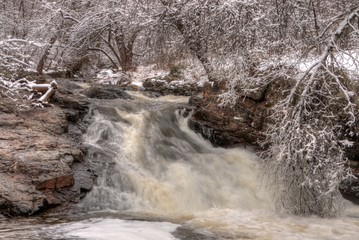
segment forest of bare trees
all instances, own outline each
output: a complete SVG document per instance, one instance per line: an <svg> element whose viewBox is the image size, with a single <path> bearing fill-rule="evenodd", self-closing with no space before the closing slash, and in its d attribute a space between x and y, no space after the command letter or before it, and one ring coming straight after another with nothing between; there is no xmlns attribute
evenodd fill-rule
<svg viewBox="0 0 359 240"><path fill-rule="evenodd" d="M212 0L100 0L0 0L0 87L1 95L16 98L22 98L17 93L17 81L22 72L36 72L40 75L47 71L65 69L78 75L91 76L91 69L111 68L121 71L135 71L138 66L149 64L158 64L162 66L171 59L194 59L203 67L210 81L227 83L227 87L220 97L222 105L232 105L242 92L250 92L278 78L286 79L292 86L285 99L272 109L273 125L267 130L267 138L263 145L270 146L262 155L270 183L280 188L276 193L279 209L298 214L315 214L321 216L331 216L336 214L340 207L338 200L340 182L352 176L347 166L344 151L350 143L347 139L356 137L357 107L356 93L359 77L359 4L357 0Z"/></svg>

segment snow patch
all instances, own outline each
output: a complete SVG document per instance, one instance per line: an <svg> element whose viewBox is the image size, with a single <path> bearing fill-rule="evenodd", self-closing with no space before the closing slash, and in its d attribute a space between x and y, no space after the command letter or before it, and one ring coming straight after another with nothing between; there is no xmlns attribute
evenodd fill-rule
<svg viewBox="0 0 359 240"><path fill-rule="evenodd" d="M135 86L142 87L143 87L143 82L136 81L132 81L132 83L131 84Z"/></svg>
<svg viewBox="0 0 359 240"><path fill-rule="evenodd" d="M156 65L148 65L146 66L138 66L136 71L132 71L124 73L122 72L116 72L111 69L103 69L97 73L96 77L96 81L101 84L105 84L118 85L123 84L130 85L142 88L143 86L143 82L148 79L152 79L152 81L162 81L167 83L166 76L168 76L171 70L165 70L156 68ZM183 70L183 76L176 80L169 82L172 87L185 85L187 83L196 83L201 88L208 80L206 73L201 67L194 64L188 64Z"/></svg>
<svg viewBox="0 0 359 240"><path fill-rule="evenodd" d="M74 237L89 240L116 240L120 239L133 240L175 240L178 239L171 235L171 234L179 225L166 222L156 222L134 221L130 221L118 219L92 219L90 220L68 224L61 226L57 231L60 235L67 237Z"/></svg>

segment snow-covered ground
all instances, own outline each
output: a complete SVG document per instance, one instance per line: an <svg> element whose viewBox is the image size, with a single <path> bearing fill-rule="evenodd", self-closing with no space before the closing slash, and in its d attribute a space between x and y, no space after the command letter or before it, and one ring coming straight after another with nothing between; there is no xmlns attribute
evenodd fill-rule
<svg viewBox="0 0 359 240"><path fill-rule="evenodd" d="M115 72L110 69L102 69L96 76L96 82L103 84L119 85L123 84L135 86L140 88L143 87L143 82L147 79L155 79L164 80L169 73L170 73L170 69L165 70L163 69L159 69L154 65L150 65L146 66L139 66L136 71L133 71L125 73L120 72ZM183 67L181 76L177 80L171 81L172 85L182 85L188 83L192 83L196 82L201 86L208 81L207 75L202 67L197 65L188 65L185 67Z"/></svg>
<svg viewBox="0 0 359 240"><path fill-rule="evenodd" d="M57 230L59 235L62 237L75 238L79 238L89 240L115 240L119 239L134 240L173 240L178 239L170 234L180 225L164 222L156 222L134 221L129 221L117 219L92 219L86 221L78 222L70 224L66 224L62 226Z"/></svg>
<svg viewBox="0 0 359 240"><path fill-rule="evenodd" d="M132 83L138 83L142 82L146 79L151 78L161 78L161 79L168 75L170 71L168 70L159 69L154 65L150 65L146 66L141 66L137 67L137 70L132 72L129 72L130 77L131 75Z"/></svg>
<svg viewBox="0 0 359 240"><path fill-rule="evenodd" d="M350 51L335 53L331 58L330 55L327 61L328 65L334 64L335 67L345 70L351 76L359 76L359 49L354 51ZM320 56L309 56L305 58L302 58L298 55L290 55L278 58L277 58L267 62L268 63L263 66L267 66L275 63L282 65L290 66L296 68L301 72L305 72L317 62Z"/></svg>

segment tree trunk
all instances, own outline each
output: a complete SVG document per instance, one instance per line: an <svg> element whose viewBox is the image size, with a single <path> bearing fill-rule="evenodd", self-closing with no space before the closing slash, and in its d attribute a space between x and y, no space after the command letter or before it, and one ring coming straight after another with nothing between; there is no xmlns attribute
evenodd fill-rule
<svg viewBox="0 0 359 240"><path fill-rule="evenodd" d="M41 75L43 74L43 70L45 65L45 63L47 59L51 49L57 38L55 36L51 38L48 44L45 48L45 50L37 65L36 69L38 74Z"/></svg>
<svg viewBox="0 0 359 240"><path fill-rule="evenodd" d="M124 56L121 56L121 60L120 64L122 69L124 72L132 70L136 69L135 68L133 64L133 55L132 51L127 51Z"/></svg>
<svg viewBox="0 0 359 240"><path fill-rule="evenodd" d="M203 66L206 72L209 81L214 83L214 87L218 85L218 81L216 81L216 79L213 75L213 68L207 55L207 47L206 47L204 42L198 37L195 39L193 39L193 36L188 36L186 33L185 28L181 20L177 20L174 24L184 38L185 39L185 43L190 50L192 51Z"/></svg>
<svg viewBox="0 0 359 240"><path fill-rule="evenodd" d="M136 30L135 30L129 38L127 44L126 43L123 33L122 33L122 29L118 29L121 33L117 34L115 38L119 54L120 59L119 63L121 67L124 72L136 69L133 63L133 55L134 57L133 51L133 47L136 39L138 35L142 29L140 28Z"/></svg>

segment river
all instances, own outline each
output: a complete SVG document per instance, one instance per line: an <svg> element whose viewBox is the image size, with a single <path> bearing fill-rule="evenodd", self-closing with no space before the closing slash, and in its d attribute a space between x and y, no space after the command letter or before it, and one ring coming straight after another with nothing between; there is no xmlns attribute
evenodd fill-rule
<svg viewBox="0 0 359 240"><path fill-rule="evenodd" d="M169 96L155 99L150 99L138 93L131 93L135 100L94 100L90 125L87 132L83 137L90 150L87 157L98 174L96 186L83 200L74 214L52 215L6 220L0 220L0 239L9 239L86 240L165 240L264 239L357 239L359 231L359 206L348 204L346 211L336 219L322 219L314 217L301 217L276 213L269 192L261 187L263 180L257 169L256 156L248 150L239 148L229 149L216 148L189 129L181 108L185 106L189 98Z"/></svg>

